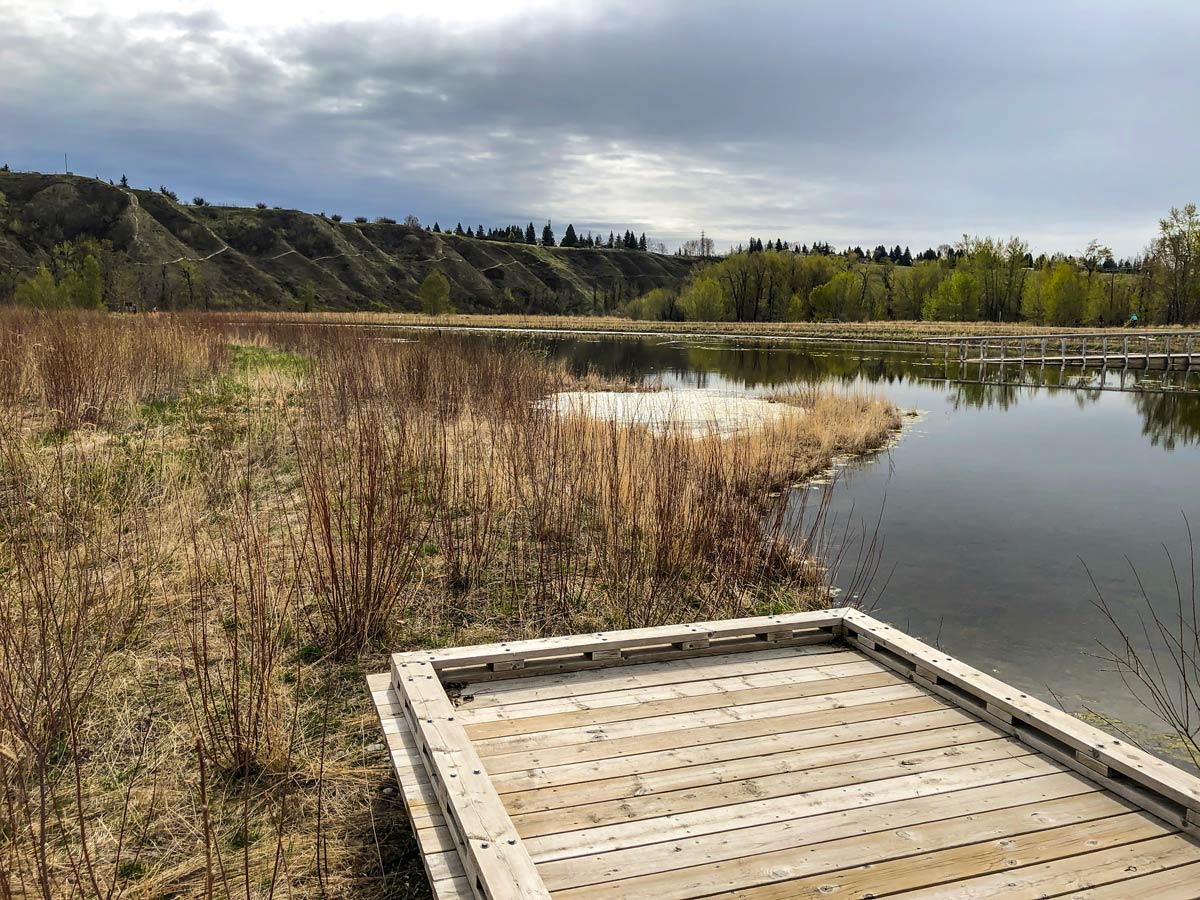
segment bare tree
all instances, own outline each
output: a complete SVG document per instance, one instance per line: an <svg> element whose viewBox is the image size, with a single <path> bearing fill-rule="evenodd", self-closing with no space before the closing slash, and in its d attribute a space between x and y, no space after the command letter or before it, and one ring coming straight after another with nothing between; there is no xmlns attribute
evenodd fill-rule
<svg viewBox="0 0 1200 900"><path fill-rule="evenodd" d="M1130 565L1139 589L1139 599L1124 610L1117 609L1105 599L1089 569L1089 573L1096 595L1093 604L1112 628L1116 639L1101 643L1101 658L1113 665L1137 700L1170 730L1195 767L1200 768L1200 607L1197 602L1195 545L1188 518L1183 514L1189 544L1189 562L1186 572L1180 573L1170 553L1166 551L1168 565L1174 585L1175 597L1165 610L1156 607L1136 570Z"/></svg>

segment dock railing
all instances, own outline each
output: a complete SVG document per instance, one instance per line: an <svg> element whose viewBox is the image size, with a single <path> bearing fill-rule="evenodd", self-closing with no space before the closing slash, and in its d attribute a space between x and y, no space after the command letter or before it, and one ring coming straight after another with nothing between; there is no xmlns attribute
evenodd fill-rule
<svg viewBox="0 0 1200 900"><path fill-rule="evenodd" d="M1029 335L983 335L964 337L927 338L924 343L929 355L939 354L962 363L995 364L1013 363L1099 367L1190 369L1200 366L1200 330L1134 330L1054 333Z"/></svg>

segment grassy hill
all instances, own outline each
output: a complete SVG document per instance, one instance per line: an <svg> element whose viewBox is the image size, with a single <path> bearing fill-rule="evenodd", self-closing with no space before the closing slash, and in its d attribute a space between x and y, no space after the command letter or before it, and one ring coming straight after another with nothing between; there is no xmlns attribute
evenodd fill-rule
<svg viewBox="0 0 1200 900"><path fill-rule="evenodd" d="M57 245L95 241L105 271L107 300L163 307L255 308L418 309L417 291L423 279L436 268L450 280L452 303L463 312L580 313L611 311L622 301L654 288L678 285L696 261L630 250L546 248L433 233L396 224L340 222L297 210L196 206L177 203L158 192L121 188L88 177L0 172L0 300L41 263L54 270Z"/></svg>

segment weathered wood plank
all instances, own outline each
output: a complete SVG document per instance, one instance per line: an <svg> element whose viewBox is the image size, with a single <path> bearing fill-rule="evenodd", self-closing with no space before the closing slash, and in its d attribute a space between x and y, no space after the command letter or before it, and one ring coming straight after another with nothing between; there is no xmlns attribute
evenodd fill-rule
<svg viewBox="0 0 1200 900"><path fill-rule="evenodd" d="M1148 900L1195 900L1200 894L1200 862L1163 870L1149 875L1141 875L1113 882L1101 887L1088 888L1066 895L1063 900L1131 900L1136 897Z"/></svg>
<svg viewBox="0 0 1200 900"><path fill-rule="evenodd" d="M390 672L367 676L368 686L388 744L403 802L409 814L415 837L435 900L469 900L474 896L457 853L456 844L436 805L436 800L424 769L410 766L409 750L415 752L416 743L401 712L399 702L392 690ZM424 814L426 808L432 809L434 814Z"/></svg>
<svg viewBox="0 0 1200 900"><path fill-rule="evenodd" d="M990 875L962 880L895 895L900 900L979 900L1001 896L1008 900L1031 900L1126 881L1134 874L1145 875L1200 860L1200 847L1182 835L1167 835L1140 841L1127 842L1120 846L1079 853L1081 848L1078 834L1073 845L1068 845L1058 859L1038 864L1029 864ZM1142 894L1125 893L1127 900L1142 900ZM845 895L867 897L868 889ZM1026 855L1017 860L1018 864L1028 863L1030 856ZM1144 900L1156 900L1156 895L1151 894Z"/></svg>
<svg viewBox="0 0 1200 900"><path fill-rule="evenodd" d="M438 668L450 665L457 667L508 661L514 659L542 659L561 655L633 649L701 638L716 639L763 634L775 634L802 629L838 629L842 621L841 610L823 610L817 611L695 623L498 643L466 647L393 654L394 665L410 662L427 662Z"/></svg>
<svg viewBox="0 0 1200 900"><path fill-rule="evenodd" d="M1161 866L1172 858L1186 862L1200 857L1200 850L1190 854L1186 839L1163 831L1163 826L1144 813L1133 813L1082 827L1075 825L1053 830L914 855L726 893L714 893L709 896L750 900L792 900L796 897L834 895L863 900L878 895L884 885L889 898L963 900L978 898L1043 898L1087 885L1103 884L1129 874L1126 867Z"/></svg>
<svg viewBox="0 0 1200 900"><path fill-rule="evenodd" d="M490 782L483 766L456 717L454 709L430 663L409 663L402 669L393 668L393 684L426 761L432 786L445 818L460 841L459 854L462 863L477 892L489 900L548 900L549 894Z"/></svg>
<svg viewBox="0 0 1200 900"><path fill-rule="evenodd" d="M755 652L708 656L684 656L665 662L635 664L627 666L589 669L571 673L531 676L479 683L464 691L472 707L510 706L538 700L575 696L579 693L591 694L634 686L654 686L687 682L699 678L714 678L726 675L785 670L862 659L856 650L828 643L776 649L764 649Z"/></svg>
<svg viewBox="0 0 1200 900"><path fill-rule="evenodd" d="M967 788L949 793L904 799L882 804L866 802L863 806L770 824L614 850L610 852L546 861L533 854L546 885L553 891L568 887L608 883L697 865L697 861L715 863L876 832L890 832L947 819L1054 802L1082 796L1104 796L1085 780L1064 773L998 784ZM1109 801L1105 808L1116 814L1129 810L1118 801Z"/></svg>
<svg viewBox="0 0 1200 900"><path fill-rule="evenodd" d="M587 727L616 722L623 722L716 709L732 709L746 704L799 699L835 692L863 690L904 684L903 678L894 672L876 669L875 663L869 661L864 665L856 663L850 665L857 674L842 676L822 675L744 689L716 689L697 694L639 702L632 696L625 697L628 702L618 706L583 709L507 720L497 720L478 723L468 722L463 726L468 736L474 741L513 735L531 735L538 732ZM802 670L806 675L817 670Z"/></svg>
<svg viewBox="0 0 1200 900"><path fill-rule="evenodd" d="M863 658L860 653L830 654L842 658L832 664L754 673L740 673L709 678L699 677L686 682L663 685L648 686L632 681L622 688L609 689L601 693L584 692L567 697L531 701L527 703L479 708L470 703L460 703L457 708L465 723L469 725L499 721L516 721L564 713L644 704L654 701L776 687L780 685L822 681L859 675L885 673L894 678L894 673L875 661Z"/></svg>
<svg viewBox="0 0 1200 900"><path fill-rule="evenodd" d="M738 804L616 824L526 838L525 843L530 852L539 862L642 845L794 820L823 813L855 809L895 801L945 794L973 787L1019 782L1039 776L1078 777L1063 773L1062 767L1037 756L1028 756L913 774L907 774L859 784L745 802Z"/></svg>
<svg viewBox="0 0 1200 900"><path fill-rule="evenodd" d="M853 706L911 699L924 696L921 690L907 683L900 683L884 687L833 692L785 701L773 701L664 715L651 718L571 727L535 733L476 739L472 742L484 758L497 754L522 752L596 742L631 736L645 736L687 728L700 728L731 722L748 722L756 719L840 709Z"/></svg>
<svg viewBox="0 0 1200 900"><path fill-rule="evenodd" d="M805 896L804 892L781 894L776 891L789 889L785 883L859 865L877 867L896 859L907 860L918 854L948 856L955 850L973 866L1001 866L1027 848L1043 854L1057 852L1079 843L1079 833L1085 826L1089 839L1099 846L1136 837L1155 837L1163 832L1141 812L1130 812L1115 802L1098 793L1086 797L1012 808L907 827L899 831L883 831L731 859L602 884L555 891L556 899L581 900L618 896L625 900L650 900L667 895L676 900L689 900L722 892L771 886L764 894L772 896ZM936 878L939 871L921 868L908 876L910 882ZM893 888L894 880L876 877L873 888L878 894Z"/></svg>
<svg viewBox="0 0 1200 900"><path fill-rule="evenodd" d="M688 721L687 727L647 734L638 733L625 737L613 736L588 743L579 743L543 749L533 748L514 753L490 753L484 756L490 773L496 778L498 774L623 758L632 759L651 752L718 744L741 739L765 738L777 734L849 725L897 716L904 716L948 710L948 705L939 699L914 691L908 697L765 717L748 718L718 723Z"/></svg>
<svg viewBox="0 0 1200 900"><path fill-rule="evenodd" d="M1029 757L1030 750L1015 742L1004 739L991 739L971 744L831 766L681 790L647 794L629 802L620 800L583 804L563 809L512 815L512 819L522 837L528 837L673 815L704 809L714 809L753 800L758 801L881 780L904 773L928 772L996 760Z"/></svg>
<svg viewBox="0 0 1200 900"><path fill-rule="evenodd" d="M616 756L594 761L545 767L534 766L526 769L492 775L492 782L501 795L540 788L562 786L601 779L637 775L747 758L799 751L817 747L831 748L890 735L910 734L957 725L976 723L977 719L958 709L946 708L932 711L870 720L862 722L740 738L669 749Z"/></svg>
<svg viewBox="0 0 1200 900"><path fill-rule="evenodd" d="M637 806L647 794L655 794L736 782L760 784L760 779L791 773L817 773L826 768L977 743L1001 737L991 726L976 722L944 728L899 735L888 735L860 741L854 744L819 747L746 757L738 759L575 783L560 787L539 788L502 794L501 798L510 816L625 799Z"/></svg>

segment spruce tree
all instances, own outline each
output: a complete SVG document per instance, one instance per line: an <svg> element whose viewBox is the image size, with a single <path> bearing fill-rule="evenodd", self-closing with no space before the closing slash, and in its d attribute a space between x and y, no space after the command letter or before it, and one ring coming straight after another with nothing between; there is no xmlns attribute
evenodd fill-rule
<svg viewBox="0 0 1200 900"><path fill-rule="evenodd" d="M123 188L128 188L128 181L126 175L123 174L120 179L120 186Z"/></svg>
<svg viewBox="0 0 1200 900"><path fill-rule="evenodd" d="M544 227L542 233L542 246L547 247L552 247L556 246L555 239L552 228L551 223L548 221Z"/></svg>
<svg viewBox="0 0 1200 900"><path fill-rule="evenodd" d="M615 246L615 235L611 230L606 245L608 249L613 249Z"/></svg>
<svg viewBox="0 0 1200 900"><path fill-rule="evenodd" d="M531 245L536 244L536 234L533 223L529 222L525 231L525 242Z"/></svg>
<svg viewBox="0 0 1200 900"><path fill-rule="evenodd" d="M458 236L464 236L464 232L460 222L456 224L454 233Z"/></svg>
<svg viewBox="0 0 1200 900"><path fill-rule="evenodd" d="M567 227L561 242L561 246L575 248L579 242L572 223L569 223Z"/></svg>
<svg viewBox="0 0 1200 900"><path fill-rule="evenodd" d="M439 224L435 221L433 228L433 232L436 233L441 233L441 230Z"/></svg>
<svg viewBox="0 0 1200 900"><path fill-rule="evenodd" d="M646 237L644 231L640 236L638 243L638 249L642 251L647 251L647 242Z"/></svg>

